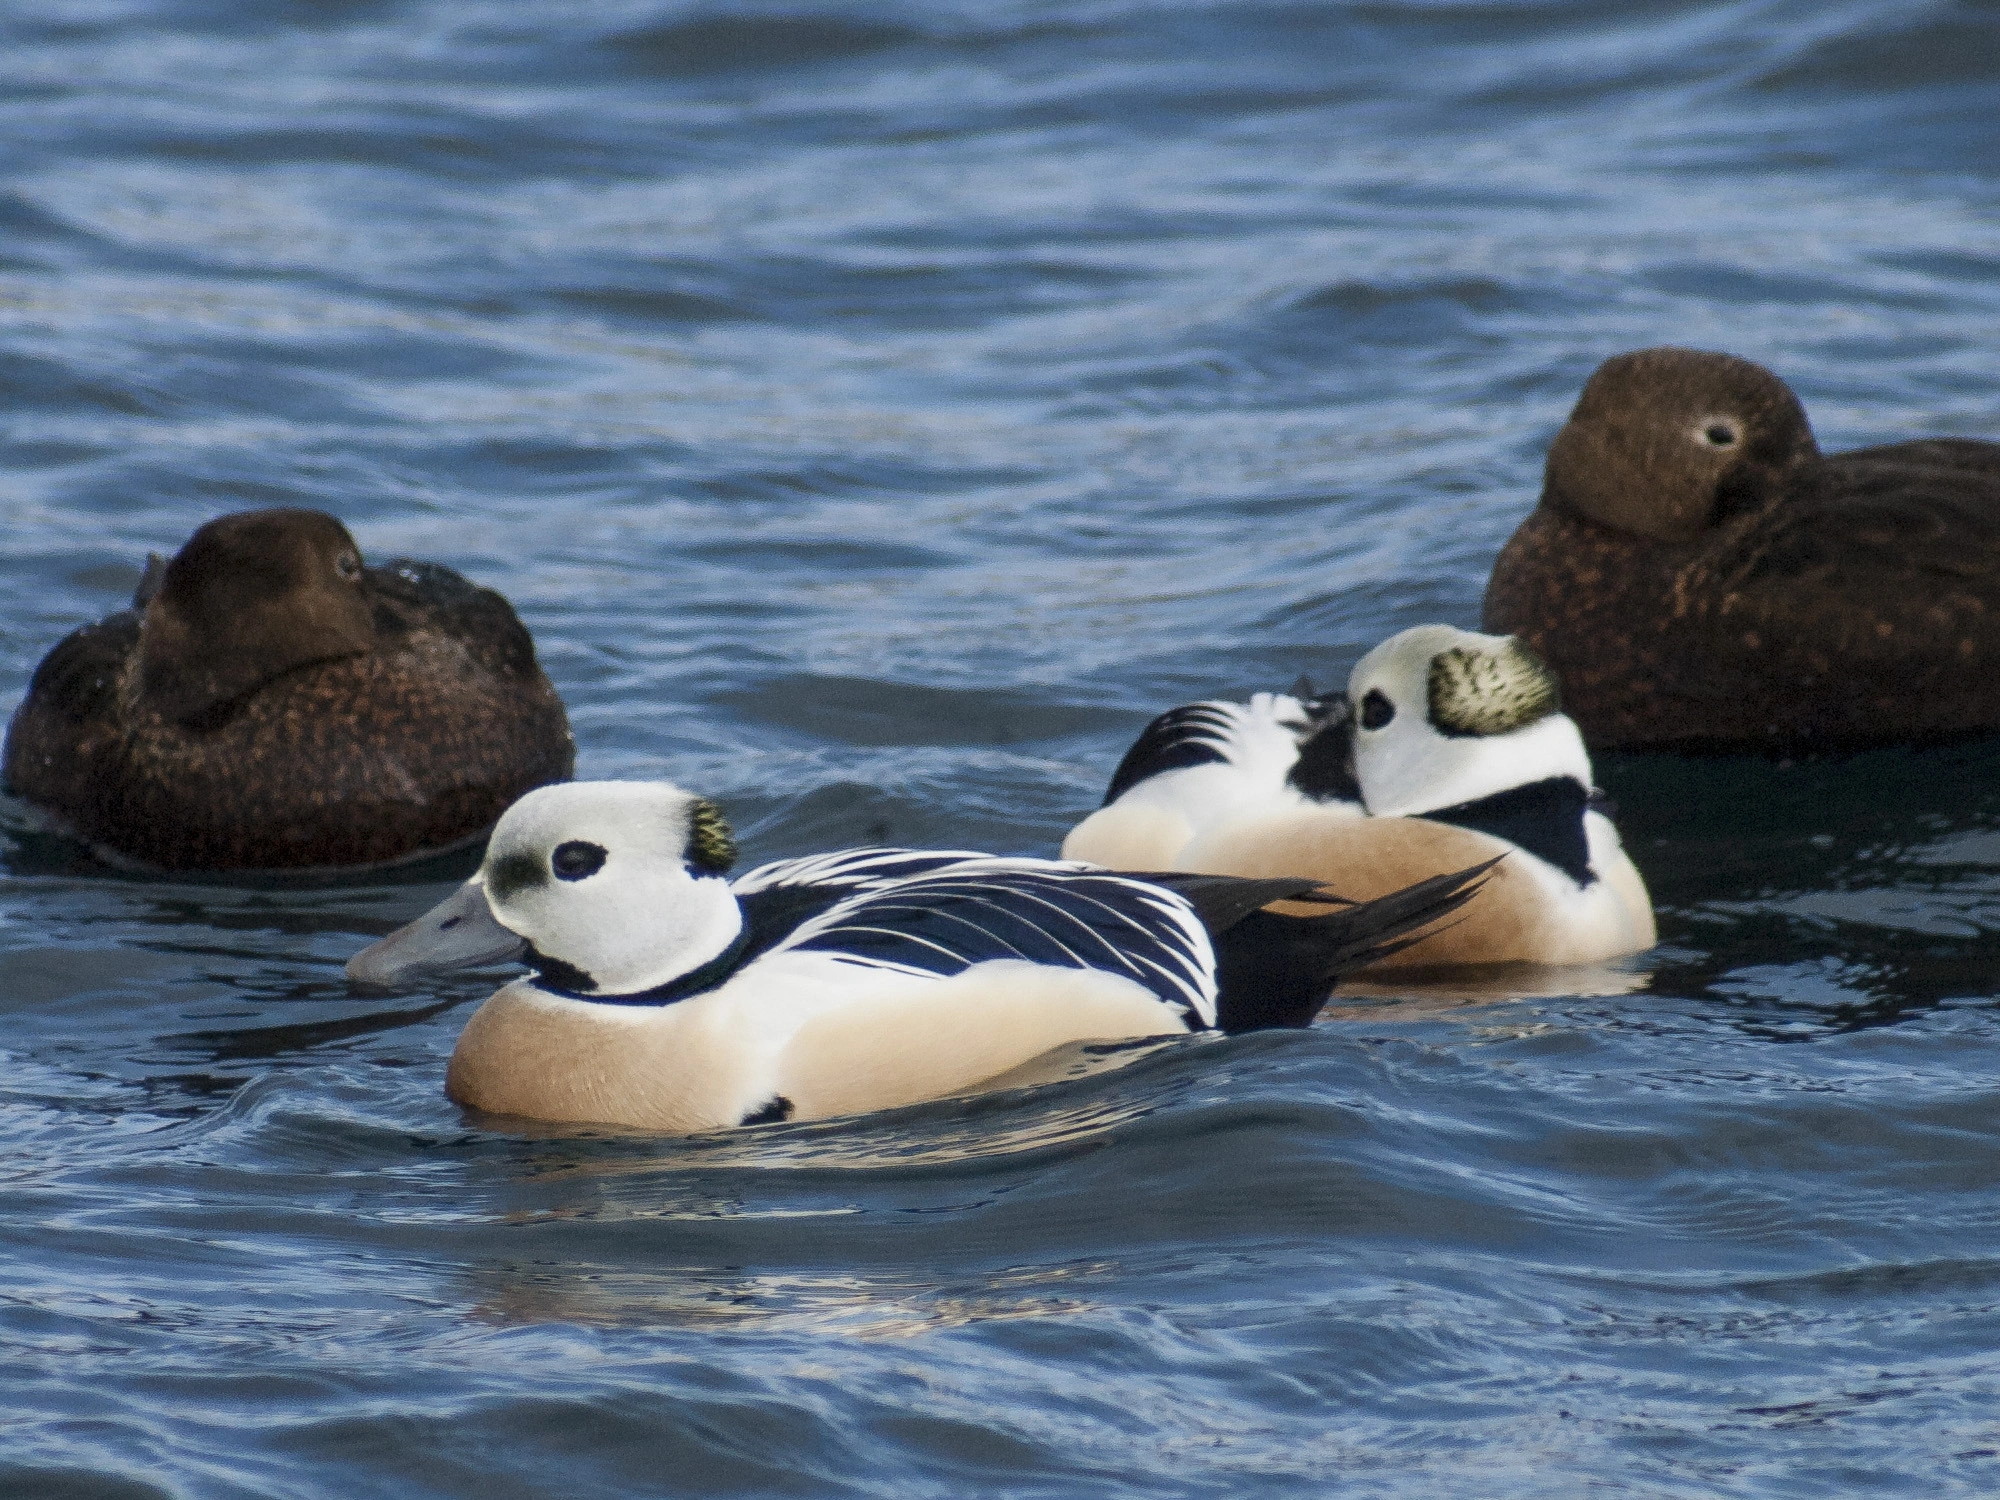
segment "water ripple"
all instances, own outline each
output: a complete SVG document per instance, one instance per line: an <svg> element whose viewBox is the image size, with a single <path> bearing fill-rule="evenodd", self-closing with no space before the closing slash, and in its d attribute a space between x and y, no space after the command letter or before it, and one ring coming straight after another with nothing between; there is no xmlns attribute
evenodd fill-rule
<svg viewBox="0 0 2000 1500"><path fill-rule="evenodd" d="M1784 373L1830 449L1939 432L1995 439L1999 80L1982 5L1263 3L751 4L65 0L0 16L0 475L0 678L10 704L52 641L128 600L142 561L224 508L303 503L337 511L372 556L435 556L512 597L573 712L584 774L677 777L726 801L751 860L863 840L1050 851L1152 712L1195 696L1341 678L1368 645L1420 620L1474 621L1490 556L1534 498L1546 442L1600 358L1660 341L1730 348ZM11 1376L0 1491L81 1497L691 1493L1515 1496L1993 1494L1995 886L2000 814L1990 745L1791 764L1608 757L1598 771L1660 905L1663 948L1634 965L1525 998L1352 996L1310 1033L1063 1055L981 1098L687 1141L466 1118L439 1093L453 1035L494 975L390 1000L348 992L338 964L464 877L463 856L366 886L159 880L112 869L1 805L0 1340Z"/></svg>

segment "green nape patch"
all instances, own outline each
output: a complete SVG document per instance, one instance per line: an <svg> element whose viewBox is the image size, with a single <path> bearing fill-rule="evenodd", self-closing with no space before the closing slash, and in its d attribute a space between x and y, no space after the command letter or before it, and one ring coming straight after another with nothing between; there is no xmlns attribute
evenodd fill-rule
<svg viewBox="0 0 2000 1500"><path fill-rule="evenodd" d="M689 833L683 856L690 867L718 874L727 872L737 860L737 849L732 830L719 806L709 799L701 798L693 801L689 809Z"/></svg>
<svg viewBox="0 0 2000 1500"><path fill-rule="evenodd" d="M1561 710L1560 684L1553 670L1526 645L1511 636L1498 648L1457 647L1439 653L1432 659L1428 680L1429 717L1434 726L1447 735L1488 736L1516 730Z"/></svg>

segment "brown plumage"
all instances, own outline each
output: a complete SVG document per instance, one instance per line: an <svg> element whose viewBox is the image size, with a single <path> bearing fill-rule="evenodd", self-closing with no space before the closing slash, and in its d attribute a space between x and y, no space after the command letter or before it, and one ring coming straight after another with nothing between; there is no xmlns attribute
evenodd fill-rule
<svg viewBox="0 0 2000 1500"><path fill-rule="evenodd" d="M2000 728L2000 444L1947 438L1821 455L1797 397L1770 371L1724 354L1661 347L1615 357L1597 370L1549 452L1542 501L1500 552L1485 596L1484 627L1526 638L1561 674L1566 708L1593 747L1792 751L1940 739Z"/></svg>
<svg viewBox="0 0 2000 1500"><path fill-rule="evenodd" d="M404 561L368 568L336 519L312 510L267 510L225 516L200 528L169 564L150 568L132 607L70 634L45 657L7 731L3 770L8 791L53 814L79 836L115 855L171 870L291 869L375 865L450 846L481 832L523 791L570 775L575 751L561 702L536 663L532 640L504 599L437 565Z"/></svg>
<svg viewBox="0 0 2000 1500"><path fill-rule="evenodd" d="M1193 841L1183 857L1192 867L1254 878L1287 873L1312 875L1350 901L1369 902L1451 869L1498 860L1464 911L1372 964L1368 972L1446 971L1499 963L1567 964L1600 962L1646 949L1657 939L1649 897L1635 869L1615 848L1602 858L1605 899L1581 907L1556 875L1497 836L1415 817L1312 817L1308 815L1227 828Z"/></svg>

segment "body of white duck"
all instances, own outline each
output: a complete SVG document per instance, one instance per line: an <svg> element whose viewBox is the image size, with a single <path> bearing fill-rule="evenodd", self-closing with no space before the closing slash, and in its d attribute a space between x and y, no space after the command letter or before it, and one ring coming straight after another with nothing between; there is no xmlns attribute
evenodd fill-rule
<svg viewBox="0 0 2000 1500"><path fill-rule="evenodd" d="M1296 768L1275 775L1267 764L1214 762L1208 769L1238 781L1205 817L1189 816L1190 836L1170 851L1149 847L1135 860L1100 836L1118 824L1102 809L1071 832L1062 852L1128 869L1150 867L1255 877L1308 876L1357 901L1450 870L1505 856L1458 920L1383 958L1377 966L1408 970L1497 963L1590 964L1643 951L1657 940L1650 899L1609 818L1593 806L1591 765L1576 725L1562 713L1554 672L1520 641L1433 624L1405 631L1367 653L1350 674L1346 711L1324 713L1324 725L1299 742L1299 763L1318 762L1307 782L1331 794L1297 796ZM1144 789L1140 782L1120 790L1119 803Z"/></svg>
<svg viewBox="0 0 2000 1500"><path fill-rule="evenodd" d="M458 1103L496 1113L686 1132L869 1111L966 1091L1067 1042L1308 1024L1338 976L1368 962L1466 900L1479 872L1466 870L1365 905L1317 894L1313 879L1239 880L1193 875L1140 879L1075 864L954 852L861 849L766 865L732 882L733 842L716 805L665 783L597 782L548 787L523 797L498 822L480 872L443 904L350 960L352 979L384 985L440 970L522 957L536 971L492 995L465 1027L448 1068L446 1091ZM1305 916L1264 911L1276 901L1306 902Z"/></svg>

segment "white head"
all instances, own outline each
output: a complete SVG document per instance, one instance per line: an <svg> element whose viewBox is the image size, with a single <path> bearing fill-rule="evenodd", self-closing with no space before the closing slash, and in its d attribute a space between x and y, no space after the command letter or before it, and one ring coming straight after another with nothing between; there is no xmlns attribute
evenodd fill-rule
<svg viewBox="0 0 2000 1500"><path fill-rule="evenodd" d="M1367 809L1373 815L1408 815L1450 807L1551 777L1571 776L1589 788L1592 770L1576 724L1560 712L1559 688L1554 672L1517 638L1479 634L1440 624L1409 628L1373 649L1354 668L1348 684L1354 711L1354 767Z"/></svg>
<svg viewBox="0 0 2000 1500"><path fill-rule="evenodd" d="M736 855L729 828L716 805L665 782L577 782L536 788L511 805L495 827L478 877L494 920L529 943L554 982L583 992L616 995L649 989L691 971L722 953L741 931L741 911L725 876Z"/></svg>
<svg viewBox="0 0 2000 1500"><path fill-rule="evenodd" d="M439 906L350 959L348 974L366 983L389 984L420 974L526 955L550 983L581 994L615 996L649 990L692 972L725 952L742 930L742 913L725 875L736 854L728 826L714 804L666 783L580 782L543 787L525 794L505 812L494 829L479 873Z"/></svg>

